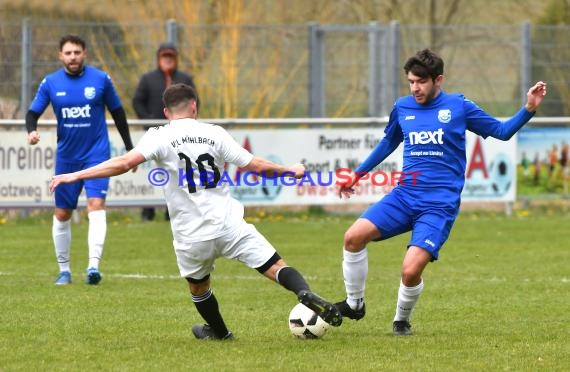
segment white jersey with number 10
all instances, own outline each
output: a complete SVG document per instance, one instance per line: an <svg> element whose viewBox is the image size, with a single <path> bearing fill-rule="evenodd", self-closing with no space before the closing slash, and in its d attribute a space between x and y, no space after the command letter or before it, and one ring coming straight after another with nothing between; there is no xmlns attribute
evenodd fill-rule
<svg viewBox="0 0 570 372"><path fill-rule="evenodd" d="M161 176L168 180L163 188L169 212L174 240L181 243L187 243L208 240L218 237L230 230L243 219L243 204L231 197L229 187L230 182L223 182L223 178L228 176L225 172L226 163L231 163L244 168L254 157L233 139L226 130L216 125L201 122L191 119L176 119L165 125L149 129L133 150L142 154L146 160L154 160L158 168L163 168L169 173Z"/></svg>

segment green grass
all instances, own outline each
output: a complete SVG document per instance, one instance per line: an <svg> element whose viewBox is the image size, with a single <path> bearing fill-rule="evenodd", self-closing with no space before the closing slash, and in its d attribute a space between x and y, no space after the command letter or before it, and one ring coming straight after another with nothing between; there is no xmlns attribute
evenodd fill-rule
<svg viewBox="0 0 570 372"><path fill-rule="evenodd" d="M73 285L61 288L53 285L57 271L51 240L51 219L45 216L4 221L0 228L0 371L104 370L109 371L395 371L567 371L570 365L570 276L569 267L570 217L566 214L535 213L531 211L509 219L499 214L469 212L461 214L438 262L428 266L424 276L426 286L412 319L415 336L397 339L390 334L399 279L399 271L408 234L369 247L369 273L366 292L367 316L359 322L347 321L339 328L333 328L320 340L299 341L290 335L287 326L287 314L297 301L293 295L238 262L219 260L213 276L213 288L229 327L238 338L233 342L202 342L194 339L190 331L191 325L202 322L190 299L185 281L179 278L168 224L162 221L139 223L136 218L111 213L102 270L104 278L99 286L91 287L83 284L87 256L85 220L73 226L72 255ZM271 214L252 219L286 260L305 274L315 291L332 300L344 299L341 265L342 235L354 218L303 214L282 216Z"/></svg>

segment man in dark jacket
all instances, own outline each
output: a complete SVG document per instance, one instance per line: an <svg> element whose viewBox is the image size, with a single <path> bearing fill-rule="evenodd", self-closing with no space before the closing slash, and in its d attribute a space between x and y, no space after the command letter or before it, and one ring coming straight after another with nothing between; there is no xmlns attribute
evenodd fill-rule
<svg viewBox="0 0 570 372"><path fill-rule="evenodd" d="M163 110L162 94L166 88L175 83L183 83L189 85L195 89L195 85L191 76L177 70L178 60L178 52L175 44L169 42L161 43L157 51L157 68L142 75L138 84L133 101L133 107L139 119L155 119L166 120ZM141 218L148 221L153 220L155 215L155 208L143 208ZM169 220L168 211L165 214L165 219Z"/></svg>

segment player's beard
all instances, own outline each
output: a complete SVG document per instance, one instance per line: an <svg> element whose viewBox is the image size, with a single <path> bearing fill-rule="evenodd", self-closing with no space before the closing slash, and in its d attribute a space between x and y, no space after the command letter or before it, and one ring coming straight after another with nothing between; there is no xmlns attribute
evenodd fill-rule
<svg viewBox="0 0 570 372"><path fill-rule="evenodd" d="M422 104L426 104L428 103L435 98L438 93L438 88L434 85L431 90L426 93L419 96L415 96L416 102Z"/></svg>
<svg viewBox="0 0 570 372"><path fill-rule="evenodd" d="M65 69L68 74L73 75L80 75L83 70L83 63L82 61L80 62L66 63L65 65Z"/></svg>

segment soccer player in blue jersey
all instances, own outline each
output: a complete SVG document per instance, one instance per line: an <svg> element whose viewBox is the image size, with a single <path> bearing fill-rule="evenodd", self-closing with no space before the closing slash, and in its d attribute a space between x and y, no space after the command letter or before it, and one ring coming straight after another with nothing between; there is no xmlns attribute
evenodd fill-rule
<svg viewBox="0 0 570 372"><path fill-rule="evenodd" d="M66 173L81 170L102 162L110 158L110 145L105 115L106 107L110 112L127 151L133 149L125 112L109 75L102 71L84 63L87 54L85 41L74 35L66 35L59 40L59 60L64 64L62 68L46 76L41 83L26 115L26 126L28 133L28 143L34 145L39 142L40 136L37 130L38 119L50 103L57 119L57 144L55 168L55 174ZM60 271L55 284L64 285L71 283L70 255L71 229L70 220L73 210L77 208L78 198L85 186L89 222L88 239L89 256L86 283L94 286L100 282L99 262L101 258L106 234L106 223L105 200L109 184L109 178L88 180L59 187L55 193L55 209L52 232L56 256Z"/></svg>
<svg viewBox="0 0 570 372"><path fill-rule="evenodd" d="M379 164L403 142L403 173L416 175L414 182L401 182L387 195L369 208L349 227L344 236L343 263L343 274L347 298L335 304L343 316L356 320L365 316L364 289L368 271L367 244L373 241L384 240L408 231L412 232L402 266L400 283L393 326L394 335L411 335L410 315L424 287L422 273L429 262L437 260L442 246L448 237L459 210L461 193L465 180L466 156L466 130L471 131L485 138L489 136L502 140L508 140L527 122L531 119L546 93L546 83L538 82L528 90L526 104L511 118L502 122L491 116L461 94L449 94L442 90L444 67L444 62L436 53L426 49L409 58L404 67L412 94L399 98L394 104L383 138L350 178L346 178L340 189L340 197L350 197L354 192L354 187L360 178Z"/></svg>

